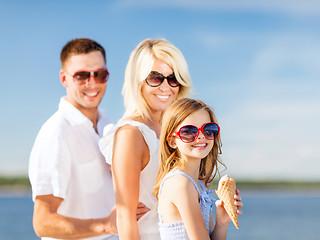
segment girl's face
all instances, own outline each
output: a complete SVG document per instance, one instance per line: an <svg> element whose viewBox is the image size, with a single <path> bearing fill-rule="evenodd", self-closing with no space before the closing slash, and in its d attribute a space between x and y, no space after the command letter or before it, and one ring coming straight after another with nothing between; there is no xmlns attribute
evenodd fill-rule
<svg viewBox="0 0 320 240"><path fill-rule="evenodd" d="M205 137L201 131L195 141L188 143L183 142L178 136L173 139L173 143L178 150L182 159L186 160L190 160L194 159L196 160L200 160L208 155L212 148L214 144L214 140L209 140ZM209 113L206 110L202 109L193 113L186 118L175 130L176 133L180 128L186 125L192 125L198 127L196 128L200 128L205 124L211 122Z"/></svg>
<svg viewBox="0 0 320 240"><path fill-rule="evenodd" d="M168 83L167 79L165 79L160 86L154 87L149 86L145 81L143 82L142 89L142 95L150 108L152 112L162 112L168 108L169 106L176 98L180 89L180 87L171 87ZM160 73L164 76L166 77L173 73L173 70L165 63L159 60L155 60L154 64L151 71L159 72Z"/></svg>

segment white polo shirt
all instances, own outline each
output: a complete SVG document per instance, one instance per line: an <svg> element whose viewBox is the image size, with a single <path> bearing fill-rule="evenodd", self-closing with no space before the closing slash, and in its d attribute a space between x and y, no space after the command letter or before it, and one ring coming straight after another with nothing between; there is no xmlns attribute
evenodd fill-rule
<svg viewBox="0 0 320 240"><path fill-rule="evenodd" d="M40 130L36 139L30 156L29 169L29 176L32 187L33 201L37 195L46 195L51 194L64 199L58 209L58 213L62 215L82 219L107 217L115 203L112 180L110 169L99 149L98 142L104 127L108 123L110 123L110 119L102 116L101 112L99 112L98 129L99 135L95 132L92 122L70 103L63 98L61 98L58 111L47 120ZM88 239L105 239L109 235L105 235Z"/></svg>

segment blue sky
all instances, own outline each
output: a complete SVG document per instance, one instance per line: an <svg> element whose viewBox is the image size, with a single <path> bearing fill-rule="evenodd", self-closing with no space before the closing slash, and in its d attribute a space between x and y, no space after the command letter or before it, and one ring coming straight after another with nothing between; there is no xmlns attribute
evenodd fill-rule
<svg viewBox="0 0 320 240"><path fill-rule="evenodd" d="M87 1L10 1L0 0L0 65L2 76L2 91L0 104L2 110L1 127L0 175L27 174L28 158L36 135L42 124L56 111L60 97L66 93L59 81L58 74L60 67L59 56L61 49L67 41L79 37L86 37L94 39L103 45L107 51L108 65L111 74L106 94L101 105L102 109L108 112L115 122L119 119L124 111L121 93L125 67L130 53L139 42L146 38L165 38L177 46L183 53L188 63L194 86L193 97L201 99L213 107L222 129L223 152L222 159L228 168L224 173L228 173L237 178L250 179L320 180L320 79L320 2L315 0L304 0L263 1L249 0L244 1L178 0L147 1L149 0Z"/></svg>

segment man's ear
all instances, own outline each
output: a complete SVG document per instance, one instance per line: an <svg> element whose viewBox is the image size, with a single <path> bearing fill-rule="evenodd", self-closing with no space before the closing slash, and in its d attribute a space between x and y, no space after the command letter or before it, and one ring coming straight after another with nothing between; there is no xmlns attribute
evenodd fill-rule
<svg viewBox="0 0 320 240"><path fill-rule="evenodd" d="M59 76L61 84L65 87L69 86L68 85L67 81L66 80L66 74L63 70L62 68L59 73Z"/></svg>
<svg viewBox="0 0 320 240"><path fill-rule="evenodd" d="M173 137L169 137L168 142L168 144L171 148L176 149L177 148L175 138Z"/></svg>

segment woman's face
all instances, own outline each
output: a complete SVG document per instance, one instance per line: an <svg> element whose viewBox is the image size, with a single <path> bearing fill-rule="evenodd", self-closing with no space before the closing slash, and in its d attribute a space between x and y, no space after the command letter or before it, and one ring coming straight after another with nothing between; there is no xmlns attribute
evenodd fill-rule
<svg viewBox="0 0 320 240"><path fill-rule="evenodd" d="M160 86L156 87L153 87L149 86L144 80L142 87L142 95L150 108L152 113L161 112L162 112L168 108L169 106L176 98L180 89L180 86L176 87L171 87L168 83L167 79L165 79ZM166 77L173 73L173 70L165 63L159 60L155 60L154 64L151 71L159 72L160 73L164 76Z"/></svg>

